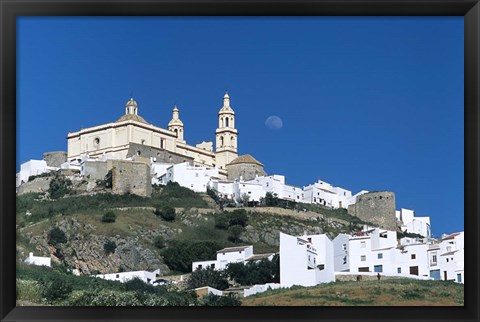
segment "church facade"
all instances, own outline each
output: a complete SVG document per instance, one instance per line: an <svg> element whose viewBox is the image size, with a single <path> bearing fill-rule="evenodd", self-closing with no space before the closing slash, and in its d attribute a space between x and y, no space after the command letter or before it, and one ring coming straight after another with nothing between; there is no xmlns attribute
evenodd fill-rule
<svg viewBox="0 0 480 322"><path fill-rule="evenodd" d="M235 126L235 114L233 109L230 105L230 97L226 92L223 98L223 105L218 113L218 127L215 132L216 140L215 151L212 142L203 142L194 146L187 144L184 138L184 124L180 119L178 106L174 106L172 112L172 118L166 129L150 124L139 115L137 102L132 98L126 103L124 115L114 122L83 129L79 131L68 133L67 137L68 143L68 150L67 154L68 160L81 159L84 155L92 158L125 159L134 154L141 157L154 158L158 156L166 157L176 164L178 161L194 163L192 165L217 167L222 174L226 174L226 165L238 157L237 146L238 132ZM141 154L148 150L150 155ZM149 147L149 149L138 148L141 146Z"/></svg>

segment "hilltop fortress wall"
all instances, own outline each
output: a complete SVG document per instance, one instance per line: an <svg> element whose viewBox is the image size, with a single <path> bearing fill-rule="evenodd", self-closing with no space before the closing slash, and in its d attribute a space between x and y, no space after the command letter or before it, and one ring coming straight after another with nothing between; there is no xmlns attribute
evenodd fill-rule
<svg viewBox="0 0 480 322"><path fill-rule="evenodd" d="M356 216L362 220L372 223L386 229L396 231L397 227L395 212L395 195L393 192L384 191L380 192L370 192L357 197L356 203L349 206L348 211L349 214Z"/></svg>

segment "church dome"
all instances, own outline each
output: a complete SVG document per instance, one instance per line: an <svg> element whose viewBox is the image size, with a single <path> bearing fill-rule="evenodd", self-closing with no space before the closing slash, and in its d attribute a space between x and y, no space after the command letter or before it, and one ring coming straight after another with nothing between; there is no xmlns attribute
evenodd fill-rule
<svg viewBox="0 0 480 322"><path fill-rule="evenodd" d="M249 154L245 154L247 155L242 155L231 161L228 165L239 164L255 164L259 165L263 167L263 164L261 163Z"/></svg>
<svg viewBox="0 0 480 322"><path fill-rule="evenodd" d="M141 116L134 114L125 114L116 121L117 122L119 122L131 120L136 121L141 123L150 124L144 120Z"/></svg>

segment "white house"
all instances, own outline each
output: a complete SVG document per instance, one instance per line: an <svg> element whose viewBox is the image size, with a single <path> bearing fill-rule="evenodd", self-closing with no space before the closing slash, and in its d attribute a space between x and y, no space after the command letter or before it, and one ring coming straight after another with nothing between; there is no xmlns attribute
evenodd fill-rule
<svg viewBox="0 0 480 322"><path fill-rule="evenodd" d="M335 256L334 257L335 272L351 272L355 273L364 272L393 273L392 263L394 259L394 250L397 244L396 236L396 232L392 231L382 230L378 228L370 228L365 226L363 230L353 236L346 234L340 234L333 240Z"/></svg>
<svg viewBox="0 0 480 322"><path fill-rule="evenodd" d="M402 222L401 228L403 232L404 231L411 233L415 233L429 238L431 236L430 217L416 217L414 211L412 210L402 208L401 210L396 210L396 219Z"/></svg>
<svg viewBox="0 0 480 322"><path fill-rule="evenodd" d="M123 283L133 279L138 278L145 283L154 285L153 284L160 275L160 268L152 272L144 271L138 271L122 272L107 274L99 274L94 276L107 280L118 281Z"/></svg>
<svg viewBox="0 0 480 322"><path fill-rule="evenodd" d="M319 204L330 207L335 208L346 208L352 203L352 195L351 191L338 187L334 187L330 184L320 180L319 179L316 183L303 187L303 193L304 195L303 202L308 203Z"/></svg>
<svg viewBox="0 0 480 322"><path fill-rule="evenodd" d="M238 263L240 262L245 264L249 261L265 259L272 260L274 253L262 254L253 254L253 246L249 245L250 246L244 246L230 247L222 249L217 251L216 260L198 261L192 263L192 271L195 271L197 269L204 269L210 267L216 270L224 270L228 264L233 263Z"/></svg>
<svg viewBox="0 0 480 322"><path fill-rule="evenodd" d="M30 252L29 255L29 257L25 259L24 263L31 265L42 266L46 266L51 267L51 258L49 257L45 257L35 256L34 257L32 252Z"/></svg>
<svg viewBox="0 0 480 322"><path fill-rule="evenodd" d="M244 289L243 296L246 297L260 293L262 293L270 289L277 289L281 287L282 286L278 283L268 283L264 284L257 284L252 286L252 287Z"/></svg>
<svg viewBox="0 0 480 322"><path fill-rule="evenodd" d="M285 184L285 176L281 175L272 175L268 176L260 176L247 182L259 184L263 187L264 193L269 192L275 195L281 199L299 202L303 202L303 192L302 188L297 187Z"/></svg>
<svg viewBox="0 0 480 322"><path fill-rule="evenodd" d="M234 200L234 182L229 180L223 180L216 177L211 177L210 182L209 180L208 186L212 189L216 191L218 196L222 198L233 200Z"/></svg>
<svg viewBox="0 0 480 322"><path fill-rule="evenodd" d="M151 166L152 184L160 184L164 185L167 183L166 180L167 169L173 165L172 163L159 163L153 162L152 161Z"/></svg>
<svg viewBox="0 0 480 322"><path fill-rule="evenodd" d="M284 233L280 233L280 283L281 287L290 287L294 285L309 286L313 286L322 283L331 282L335 280L333 255L333 245L329 238L324 234L318 235L306 235L299 237L292 236Z"/></svg>
<svg viewBox="0 0 480 322"><path fill-rule="evenodd" d="M218 168L205 167L201 166L190 166L188 162L183 163L175 164L168 167L165 174L157 178L163 183L167 183L171 181L176 182L181 186L185 187L197 192L206 192L208 183L212 177L219 177L219 172Z"/></svg>
<svg viewBox="0 0 480 322"><path fill-rule="evenodd" d="M245 182L235 181L233 184L233 195L232 193L233 200L238 201L242 200L243 196L246 195L248 196L248 201L259 202L261 198L264 198L266 193L262 186L262 185L249 182Z"/></svg>
<svg viewBox="0 0 480 322"><path fill-rule="evenodd" d="M48 172L52 170L56 170L57 168L47 166L46 160L30 160L20 165L20 171L16 175L16 185L17 189L22 183L28 182L29 177L42 174Z"/></svg>
<svg viewBox="0 0 480 322"><path fill-rule="evenodd" d="M458 283L464 283L465 278L464 273L464 231L442 236L439 246L436 259L438 263L437 267L440 271L440 279L454 281Z"/></svg>

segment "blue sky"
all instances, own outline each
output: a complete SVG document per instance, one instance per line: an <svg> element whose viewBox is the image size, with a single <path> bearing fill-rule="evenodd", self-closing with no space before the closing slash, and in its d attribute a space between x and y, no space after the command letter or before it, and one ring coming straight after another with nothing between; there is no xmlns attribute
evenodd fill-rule
<svg viewBox="0 0 480 322"><path fill-rule="evenodd" d="M116 120L123 114L125 104L132 94L139 105L139 114L152 124L165 128L171 117L172 104L177 104L185 127L185 138L190 145L213 139L223 95L227 89L236 114L239 153L252 155L264 164L268 174L284 174L289 185L304 186L320 179L355 193L363 189L373 191L386 190L395 192L397 208L415 209L417 216L431 216L433 235L463 230L464 167L463 80L463 17L67 17L20 17L17 22L17 166L30 159L41 159L44 151L66 151L66 133ZM269 129L264 120L273 115L280 117L284 125L279 129Z"/></svg>

